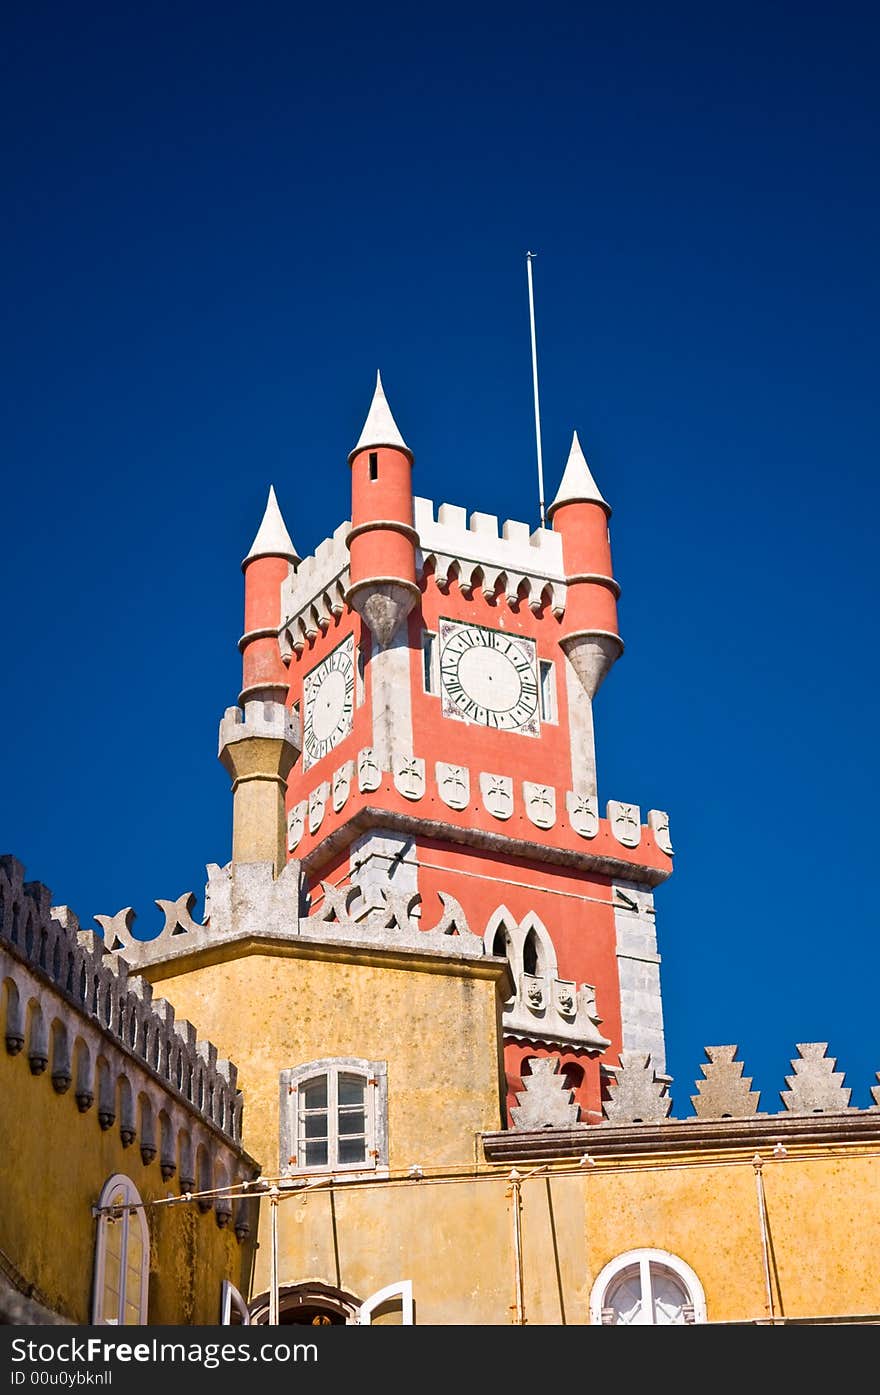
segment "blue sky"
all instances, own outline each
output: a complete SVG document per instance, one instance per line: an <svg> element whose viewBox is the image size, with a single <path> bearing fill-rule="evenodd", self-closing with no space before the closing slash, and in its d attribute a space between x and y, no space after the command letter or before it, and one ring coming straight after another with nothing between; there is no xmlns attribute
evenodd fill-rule
<svg viewBox="0 0 880 1395"><path fill-rule="evenodd" d="M705 1045L736 1042L770 1112L798 1041L827 1040L861 1106L880 1066L876 868L876 573L878 394L878 16L871 5L660 5L346 6L251 5L28 7L6 16L2 64L4 219L3 451L4 745L0 842L82 917L134 904L144 934L160 925L152 899L204 888L204 864L229 858L232 800L216 752L217 720L240 690L241 571L271 481L299 550L306 554L348 514L347 454L361 428L377 366L416 462L416 492L506 517L538 522L524 252L534 248L547 490L553 495L574 426L613 513L612 537L626 652L596 701L601 796L669 810L678 868L656 899L674 1112L686 1114Z"/></svg>

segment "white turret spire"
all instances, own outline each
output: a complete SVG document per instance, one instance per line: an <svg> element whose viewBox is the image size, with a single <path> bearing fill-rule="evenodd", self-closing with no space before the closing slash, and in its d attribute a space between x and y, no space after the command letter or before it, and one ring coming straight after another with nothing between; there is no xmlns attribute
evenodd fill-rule
<svg viewBox="0 0 880 1395"><path fill-rule="evenodd" d="M404 440L394 419L384 393L380 372L377 371L376 387L369 411L357 444L349 456L349 462L359 452L367 448L390 447L405 451L412 460L412 453Z"/></svg>
<svg viewBox="0 0 880 1395"><path fill-rule="evenodd" d="M262 521L245 562L249 562L259 557L272 556L284 557L295 563L300 560L283 519L274 489L274 486L270 485L268 498Z"/></svg>
<svg viewBox="0 0 880 1395"><path fill-rule="evenodd" d="M588 466L575 429L566 467L557 493L548 510L548 518L560 505L578 502L598 503L610 516L611 509L601 494Z"/></svg>

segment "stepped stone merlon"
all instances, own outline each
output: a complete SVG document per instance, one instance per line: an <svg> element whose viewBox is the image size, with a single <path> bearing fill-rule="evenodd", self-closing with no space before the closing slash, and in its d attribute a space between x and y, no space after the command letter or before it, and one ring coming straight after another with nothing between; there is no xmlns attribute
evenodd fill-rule
<svg viewBox="0 0 880 1395"><path fill-rule="evenodd" d="M272 862L278 874L286 860L285 797L289 772L301 750L301 733L298 717L279 702L245 702L244 709L233 707L227 709L220 725L218 756L232 777L233 805L233 862Z"/></svg>
<svg viewBox="0 0 880 1395"><path fill-rule="evenodd" d="M792 1060L793 1075L785 1077L789 1090L779 1092L786 1111L796 1113L848 1112L851 1090L844 1086L845 1074L834 1070L837 1060L826 1055L828 1043L804 1043L797 1045L799 1056Z"/></svg>
<svg viewBox="0 0 880 1395"><path fill-rule="evenodd" d="M666 1119L672 1109L672 1100L668 1093L668 1078L658 1075L654 1068L650 1053L625 1049L619 1054L620 1066L607 1068L614 1078L610 1086L610 1098L603 1103L605 1118L611 1123L660 1122Z"/></svg>
<svg viewBox="0 0 880 1395"><path fill-rule="evenodd" d="M564 1077L559 1073L560 1057L542 1059L534 1058L531 1063L531 1074L523 1078L523 1091L516 1094L518 1106L511 1109L514 1128L521 1130L532 1130L546 1128L588 1128L587 1124L579 1120L580 1108L573 1100L573 1091L567 1087Z"/></svg>
<svg viewBox="0 0 880 1395"><path fill-rule="evenodd" d="M738 1048L734 1045L704 1047L708 1061L701 1066L705 1079L695 1082L699 1094L690 1098L696 1114L699 1118L743 1118L757 1114L760 1092L751 1090L752 1079L743 1077L744 1064L734 1059Z"/></svg>

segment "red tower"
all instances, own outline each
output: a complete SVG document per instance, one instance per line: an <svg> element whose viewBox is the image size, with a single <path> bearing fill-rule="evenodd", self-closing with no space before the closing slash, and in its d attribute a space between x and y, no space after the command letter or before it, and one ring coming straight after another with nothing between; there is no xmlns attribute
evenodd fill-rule
<svg viewBox="0 0 880 1395"><path fill-rule="evenodd" d="M536 528L412 496L413 454L400 434L379 380L361 436L350 455L353 516L299 563L273 499L270 542L248 558L248 621L244 643L246 692L284 701L303 744L286 781L288 855L301 863L313 923L330 922L337 907L369 937L394 936L403 922L429 937L424 945L455 950L455 937L467 936L468 953L507 957L515 989L502 1010L508 1108L514 1107L531 1059L555 1056L585 1122L601 1117L602 1074L625 1048L649 1052L659 1074L666 1069L652 890L672 872L667 817L652 809L644 827L637 805L613 801L599 814L591 701L621 650L608 533L609 508L593 480L576 435L557 495L549 509L552 528Z"/></svg>

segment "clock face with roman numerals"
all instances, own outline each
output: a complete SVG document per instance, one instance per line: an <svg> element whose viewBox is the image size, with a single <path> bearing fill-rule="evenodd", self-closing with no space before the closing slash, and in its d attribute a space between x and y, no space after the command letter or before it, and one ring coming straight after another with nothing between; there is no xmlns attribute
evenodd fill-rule
<svg viewBox="0 0 880 1395"><path fill-rule="evenodd" d="M354 638L350 636L305 677L303 688L303 765L307 769L327 754L352 731L354 699Z"/></svg>
<svg viewBox="0 0 880 1395"><path fill-rule="evenodd" d="M539 698L536 651L533 641L483 627L440 619L440 669L443 715L501 730L509 730L539 736Z"/></svg>

